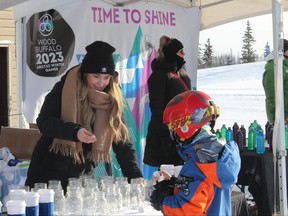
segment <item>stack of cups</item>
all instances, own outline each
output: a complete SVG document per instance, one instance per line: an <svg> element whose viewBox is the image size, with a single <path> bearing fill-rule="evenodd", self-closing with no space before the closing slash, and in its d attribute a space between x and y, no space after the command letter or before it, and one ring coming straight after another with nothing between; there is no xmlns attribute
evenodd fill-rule
<svg viewBox="0 0 288 216"><path fill-rule="evenodd" d="M38 192L40 196L39 199L39 215L52 216L54 215L54 193L53 189L39 189Z"/></svg>
<svg viewBox="0 0 288 216"><path fill-rule="evenodd" d="M6 203L7 211L7 216L16 216L14 215L21 216L25 216L26 214L25 215L26 208L25 210L26 206L26 205L24 200L10 200Z"/></svg>
<svg viewBox="0 0 288 216"><path fill-rule="evenodd" d="M34 192L30 191L32 192L28 192L25 194L26 210L26 215L29 216L38 216L39 214L39 198L40 196L38 192Z"/></svg>

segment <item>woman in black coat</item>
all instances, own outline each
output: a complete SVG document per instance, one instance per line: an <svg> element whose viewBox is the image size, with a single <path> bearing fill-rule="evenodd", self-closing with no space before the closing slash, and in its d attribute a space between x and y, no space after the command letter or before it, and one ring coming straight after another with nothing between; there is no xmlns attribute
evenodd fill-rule
<svg viewBox="0 0 288 216"><path fill-rule="evenodd" d="M81 64L70 69L53 88L50 93L46 96L37 120L37 124L42 135L34 149L31 160L25 185L29 186L33 188L35 183L48 183L49 180L60 180L65 191L68 183L68 178L77 177L84 173L93 172L95 166L101 162L111 163L112 159L111 154L111 148L113 148L117 159L121 167L123 175L129 179L143 177L138 164L134 147L130 140L128 131L123 118L123 100L120 88L118 82L118 73L114 71L115 67L112 54L116 49L105 42L97 41L86 47L87 53Z"/></svg>
<svg viewBox="0 0 288 216"><path fill-rule="evenodd" d="M150 102L151 118L148 128L148 133L146 139L146 143L143 160L145 164L156 167L160 167L161 164L167 164L182 165L183 161L177 152L176 147L171 138L167 125L163 124L163 112L168 102L175 96L180 93L191 89L191 81L187 73L183 68L184 63L185 65L183 46L179 40L170 38L166 36L162 36L160 39L160 44L157 57L152 62L151 67L153 71L148 80L149 98Z"/></svg>

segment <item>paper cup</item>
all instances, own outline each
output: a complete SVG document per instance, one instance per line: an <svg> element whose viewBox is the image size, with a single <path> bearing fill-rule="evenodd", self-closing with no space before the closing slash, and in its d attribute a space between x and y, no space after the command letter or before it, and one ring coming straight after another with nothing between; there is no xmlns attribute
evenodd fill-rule
<svg viewBox="0 0 288 216"><path fill-rule="evenodd" d="M10 216L14 215L21 216L25 216L26 206L25 201L23 200L9 200L6 205L7 209L7 215Z"/></svg>
<svg viewBox="0 0 288 216"><path fill-rule="evenodd" d="M155 171L154 173L153 171L153 177L156 181L157 180L160 178L160 174L159 171Z"/></svg>
<svg viewBox="0 0 288 216"><path fill-rule="evenodd" d="M163 171L164 171L171 175L171 176L174 175L174 165L172 164L163 164L160 166L160 170Z"/></svg>
<svg viewBox="0 0 288 216"><path fill-rule="evenodd" d="M155 171L153 174L153 180L155 185L157 182L161 182L163 179L164 181L164 177L160 175L159 171Z"/></svg>
<svg viewBox="0 0 288 216"><path fill-rule="evenodd" d="M174 169L174 176L177 177L178 177L181 170L183 166L181 165L177 165L179 166L175 166Z"/></svg>

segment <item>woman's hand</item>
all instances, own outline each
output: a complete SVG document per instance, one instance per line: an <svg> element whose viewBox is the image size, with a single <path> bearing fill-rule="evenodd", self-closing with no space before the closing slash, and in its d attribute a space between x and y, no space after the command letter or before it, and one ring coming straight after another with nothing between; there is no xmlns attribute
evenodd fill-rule
<svg viewBox="0 0 288 216"><path fill-rule="evenodd" d="M80 128L82 129L79 129L77 133L77 137L80 142L88 143L92 143L96 141L97 141L97 139L95 135L91 132L84 128Z"/></svg>

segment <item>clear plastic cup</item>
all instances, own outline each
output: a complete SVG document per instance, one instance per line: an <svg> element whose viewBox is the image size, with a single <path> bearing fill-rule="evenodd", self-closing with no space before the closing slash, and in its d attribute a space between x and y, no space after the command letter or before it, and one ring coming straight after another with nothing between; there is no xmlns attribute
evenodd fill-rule
<svg viewBox="0 0 288 216"><path fill-rule="evenodd" d="M163 171L167 172L168 174L172 176L173 174L174 176L174 165L172 164L163 164L160 166L160 170Z"/></svg>

